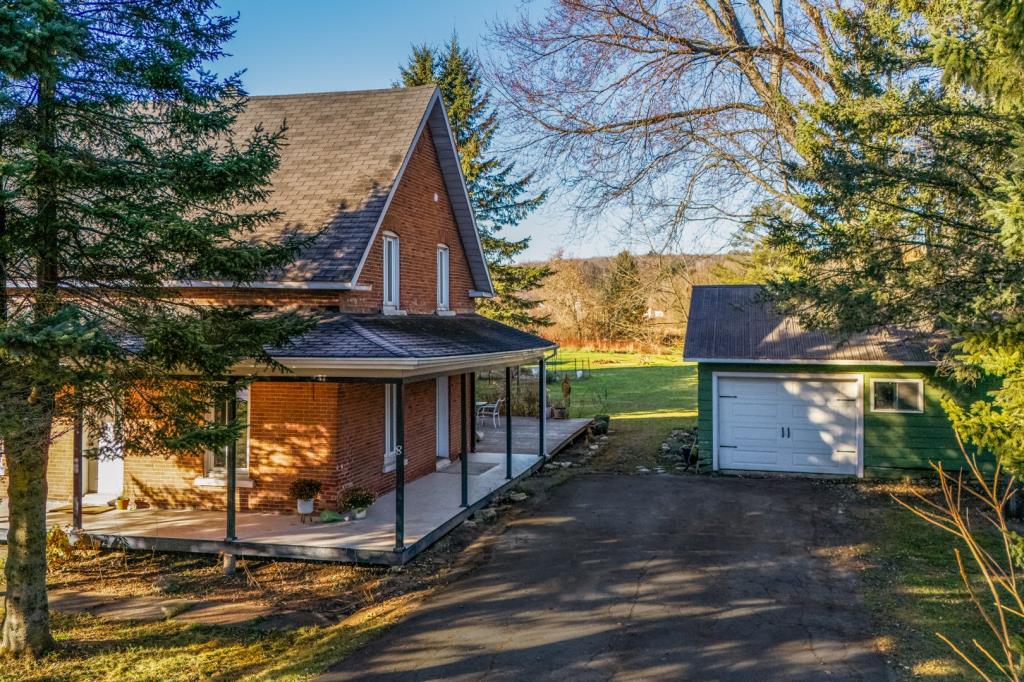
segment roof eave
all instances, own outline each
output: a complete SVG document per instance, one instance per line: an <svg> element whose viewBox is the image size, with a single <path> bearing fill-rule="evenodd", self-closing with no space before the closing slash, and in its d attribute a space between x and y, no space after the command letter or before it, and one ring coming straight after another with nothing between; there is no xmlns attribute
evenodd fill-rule
<svg viewBox="0 0 1024 682"><path fill-rule="evenodd" d="M802 359L798 358L780 359L692 357L684 355L683 360L687 362L715 364L758 364L781 365L816 365L849 366L897 366L920 367L931 367L939 365L938 361L888 360L848 359Z"/></svg>

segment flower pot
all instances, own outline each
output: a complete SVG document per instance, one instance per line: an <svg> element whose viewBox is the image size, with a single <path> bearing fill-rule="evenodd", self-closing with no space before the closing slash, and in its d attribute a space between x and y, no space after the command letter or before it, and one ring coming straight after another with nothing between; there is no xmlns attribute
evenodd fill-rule
<svg viewBox="0 0 1024 682"><path fill-rule="evenodd" d="M354 513L356 519L365 519L367 512L366 507L361 509L356 509Z"/></svg>
<svg viewBox="0 0 1024 682"><path fill-rule="evenodd" d="M312 514L314 510L314 499L308 499L306 500L297 500L297 510L298 514L303 515L308 514Z"/></svg>
<svg viewBox="0 0 1024 682"><path fill-rule="evenodd" d="M118 498L115 503L117 510L127 510L129 505L129 500L122 498Z"/></svg>
<svg viewBox="0 0 1024 682"><path fill-rule="evenodd" d="M553 410L553 415L552 415L554 419L567 419L567 408L563 407L554 407Z"/></svg>

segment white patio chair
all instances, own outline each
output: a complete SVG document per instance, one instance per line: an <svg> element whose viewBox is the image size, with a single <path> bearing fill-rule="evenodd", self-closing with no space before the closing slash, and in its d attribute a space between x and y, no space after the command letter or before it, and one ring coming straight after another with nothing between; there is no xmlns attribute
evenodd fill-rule
<svg viewBox="0 0 1024 682"><path fill-rule="evenodd" d="M498 427L498 420L500 416L502 407L505 401L504 397L500 397L493 403L486 403L478 407L477 412L478 418L490 416L492 420L492 424L495 429Z"/></svg>

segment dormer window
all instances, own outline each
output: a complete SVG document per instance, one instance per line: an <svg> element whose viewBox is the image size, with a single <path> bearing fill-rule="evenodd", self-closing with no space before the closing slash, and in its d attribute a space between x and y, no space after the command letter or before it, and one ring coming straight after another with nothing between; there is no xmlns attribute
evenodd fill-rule
<svg viewBox="0 0 1024 682"><path fill-rule="evenodd" d="M449 289L450 283L449 250L447 246L443 245L439 245L437 251L437 264L436 268L437 292L437 311L449 311Z"/></svg>
<svg viewBox="0 0 1024 682"><path fill-rule="evenodd" d="M399 239L397 235L389 233L383 236L383 305L385 309L397 310L399 306L399 285L400 281L399 268Z"/></svg>

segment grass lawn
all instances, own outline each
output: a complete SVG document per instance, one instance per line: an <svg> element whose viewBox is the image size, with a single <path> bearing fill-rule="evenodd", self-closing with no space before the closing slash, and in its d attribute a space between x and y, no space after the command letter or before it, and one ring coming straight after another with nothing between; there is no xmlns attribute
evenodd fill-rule
<svg viewBox="0 0 1024 682"><path fill-rule="evenodd" d="M886 652L895 662L902 677L917 679L952 680L972 680L978 677L934 634L939 631L979 661L983 658L970 643L975 638L993 652L999 648L970 601L956 566L952 537L919 519L892 500L892 494L908 500L909 487L903 484L865 482L858 486L858 493L869 503L863 516L869 540L859 551L867 566L862 574L865 598L872 611L878 631L883 637ZM979 578L976 587L985 592ZM991 534L993 546L996 542L995 534Z"/></svg>
<svg viewBox="0 0 1024 682"><path fill-rule="evenodd" d="M589 361L592 372L590 378L572 380L571 417L588 417L602 413L611 415L612 436L593 465L597 470L633 473L638 465L652 468L658 464L660 446L673 428L689 427L696 424L697 384L696 364L683 362L679 355L647 355L631 353L597 352L567 349L559 352L555 371L572 365L574 360ZM559 386L552 384L551 389L552 400L561 397Z"/></svg>

